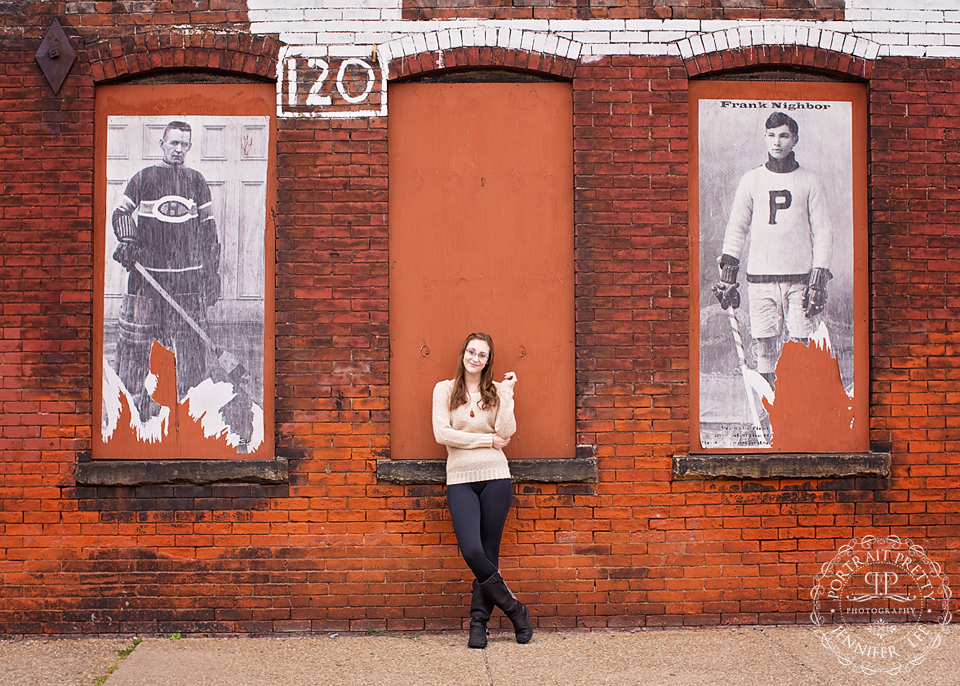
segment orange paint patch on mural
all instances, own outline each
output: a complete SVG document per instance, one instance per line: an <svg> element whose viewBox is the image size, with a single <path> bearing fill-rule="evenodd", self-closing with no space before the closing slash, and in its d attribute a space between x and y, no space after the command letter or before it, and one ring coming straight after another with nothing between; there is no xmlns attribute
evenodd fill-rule
<svg viewBox="0 0 960 686"><path fill-rule="evenodd" d="M152 398L161 407L160 414L143 424L137 421L129 398L118 388L120 412L115 428L105 441L98 437L100 455L117 459L170 459L171 454L200 459L264 459L265 450L262 441L257 450L249 452L238 451L237 446L230 443L228 429L222 426L222 419L218 416L212 423L205 413L195 417L191 416L191 397L178 402L177 389L176 360L173 352L154 341L150 361L150 373L158 379Z"/></svg>
<svg viewBox="0 0 960 686"><path fill-rule="evenodd" d="M813 341L808 345L792 341L784 344L776 369L776 395L773 404L764 401L773 433L771 448L789 447L790 452L823 452L823 445L829 445L832 452L855 452L858 448L858 438L853 426L854 418L853 399L847 395L842 382L838 363L827 346Z"/></svg>

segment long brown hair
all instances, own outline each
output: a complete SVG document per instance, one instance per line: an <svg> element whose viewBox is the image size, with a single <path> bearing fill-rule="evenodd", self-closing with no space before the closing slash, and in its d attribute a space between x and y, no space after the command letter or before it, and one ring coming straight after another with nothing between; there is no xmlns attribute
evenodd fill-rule
<svg viewBox="0 0 960 686"><path fill-rule="evenodd" d="M492 337L484 332L475 332L466 337L461 346L453 388L450 397L449 408L451 412L463 404L467 404L468 400L465 379L465 368L463 363L464 355L469 343L474 340L484 341L489 347L489 354L485 366L481 372L479 387L481 398L479 405L481 409L498 405L498 398L493 379L494 345Z"/></svg>

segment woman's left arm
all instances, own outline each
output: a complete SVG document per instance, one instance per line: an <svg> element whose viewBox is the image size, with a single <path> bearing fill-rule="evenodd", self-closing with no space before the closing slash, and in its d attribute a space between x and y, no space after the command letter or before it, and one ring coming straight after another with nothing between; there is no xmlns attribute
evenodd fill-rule
<svg viewBox="0 0 960 686"><path fill-rule="evenodd" d="M516 376L511 373L507 373L503 382L497 383L495 385L497 389L499 401L495 423L495 430L497 434L503 438L509 438L513 436L516 431L516 422L514 412L514 386L516 382Z"/></svg>

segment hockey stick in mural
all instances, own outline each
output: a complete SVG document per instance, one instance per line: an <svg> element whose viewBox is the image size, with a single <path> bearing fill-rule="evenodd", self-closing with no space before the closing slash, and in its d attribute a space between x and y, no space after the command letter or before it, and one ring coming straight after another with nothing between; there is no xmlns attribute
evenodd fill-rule
<svg viewBox="0 0 960 686"><path fill-rule="evenodd" d="M728 307L726 311L736 346L740 369L747 398L754 431L760 447L769 447L770 445L764 434L757 407L754 392L771 403L774 398L774 393L769 383L756 371L747 366L745 357L744 346L738 322L733 307Z"/></svg>
<svg viewBox="0 0 960 686"><path fill-rule="evenodd" d="M248 371L233 354L218 347L210 337L186 311L139 262L134 262L133 266L141 275L199 336L208 347L217 357L219 364L236 388L244 387L250 375Z"/></svg>

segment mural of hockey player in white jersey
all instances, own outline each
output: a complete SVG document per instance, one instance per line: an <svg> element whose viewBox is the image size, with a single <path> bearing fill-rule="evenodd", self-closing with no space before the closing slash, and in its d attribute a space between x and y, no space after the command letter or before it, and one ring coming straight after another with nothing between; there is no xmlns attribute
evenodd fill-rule
<svg viewBox="0 0 960 686"><path fill-rule="evenodd" d="M176 357L178 397L182 397L207 376L206 348L200 336L135 266L141 265L201 328L205 325L207 308L215 304L220 296L220 249L209 187L202 174L185 166L185 158L191 147L192 129L185 121L170 121L159 143L163 158L161 163L143 169L130 179L120 203L112 215L113 228L119 244L112 257L128 270L127 291L121 306L116 357L117 373L134 400L143 422L160 411L143 384L150 370L150 355L154 339L174 352Z"/></svg>
<svg viewBox="0 0 960 686"><path fill-rule="evenodd" d="M757 370L774 388L776 368L783 332L791 339L805 343L818 328L820 315L827 303L834 230L826 192L818 175L799 165L794 150L799 140L799 128L795 119L777 110L765 120L765 139L768 155L766 163L747 172L740 180L724 235L719 263L720 277L711 289L723 309L740 307L739 274L744 258L749 304L750 332L757 344ZM748 255L742 255L749 237Z"/></svg>

